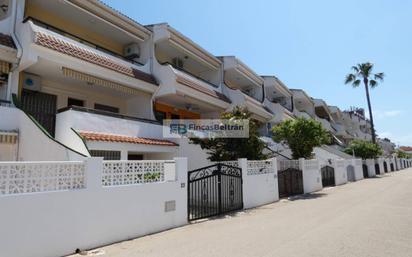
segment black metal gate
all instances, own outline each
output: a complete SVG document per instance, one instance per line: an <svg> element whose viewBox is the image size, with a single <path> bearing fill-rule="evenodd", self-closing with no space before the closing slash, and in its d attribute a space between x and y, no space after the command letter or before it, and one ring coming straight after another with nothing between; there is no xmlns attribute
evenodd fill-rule
<svg viewBox="0 0 412 257"><path fill-rule="evenodd" d="M383 164L384 166L384 172L387 173L388 172L388 168L386 160Z"/></svg>
<svg viewBox="0 0 412 257"><path fill-rule="evenodd" d="M335 186L335 179L334 168L326 165L327 166L322 167L321 169L322 183L323 187L330 186Z"/></svg>
<svg viewBox="0 0 412 257"><path fill-rule="evenodd" d="M54 136L55 130L56 110L57 96L55 95L34 91L27 90L23 90L21 99L22 109L27 112L34 117L41 126L48 131L50 135Z"/></svg>
<svg viewBox="0 0 412 257"><path fill-rule="evenodd" d="M394 166L393 163L390 164L391 172L395 171L394 170Z"/></svg>
<svg viewBox="0 0 412 257"><path fill-rule="evenodd" d="M188 174L188 218L190 221L218 215L237 210L243 209L242 178L242 173L241 168L219 163L213 165L191 171Z"/></svg>
<svg viewBox="0 0 412 257"><path fill-rule="evenodd" d="M369 178L368 168L369 167L365 164L362 165L363 173L364 178Z"/></svg>
<svg viewBox="0 0 412 257"><path fill-rule="evenodd" d="M301 170L294 168L287 168L287 169L280 171L278 171L278 183L279 197L282 197L280 198L296 195L305 193L304 192L303 185L303 181L302 170Z"/></svg>
<svg viewBox="0 0 412 257"><path fill-rule="evenodd" d="M380 175L380 166L377 162L375 165L375 171L377 175ZM387 172L386 170L385 172Z"/></svg>

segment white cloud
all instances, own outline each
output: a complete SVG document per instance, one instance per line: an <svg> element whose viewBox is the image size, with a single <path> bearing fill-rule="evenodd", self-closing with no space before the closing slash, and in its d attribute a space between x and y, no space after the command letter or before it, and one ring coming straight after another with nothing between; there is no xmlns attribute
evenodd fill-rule
<svg viewBox="0 0 412 257"><path fill-rule="evenodd" d="M391 118L396 117L402 114L404 112L401 110L390 110L384 111L376 110L372 112L374 113L373 114L375 119L380 119ZM367 110L364 116L369 117L369 113Z"/></svg>
<svg viewBox="0 0 412 257"><path fill-rule="evenodd" d="M390 132L382 132L377 134L380 136L378 137L383 138L392 138L393 136L394 135Z"/></svg>

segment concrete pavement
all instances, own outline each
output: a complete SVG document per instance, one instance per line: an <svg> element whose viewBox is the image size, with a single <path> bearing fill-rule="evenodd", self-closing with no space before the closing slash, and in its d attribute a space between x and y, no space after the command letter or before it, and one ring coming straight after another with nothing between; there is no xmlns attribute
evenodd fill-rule
<svg viewBox="0 0 412 257"><path fill-rule="evenodd" d="M175 257L250 256L301 256L350 257L354 256L365 257L387 257L408 257L412 256L412 169L401 171L332 188L327 188L315 194L290 200L284 200L258 208L239 212L231 216L201 222L183 227L101 248L106 254L100 256L121 257L135 257L142 256L147 257L160 256Z"/></svg>

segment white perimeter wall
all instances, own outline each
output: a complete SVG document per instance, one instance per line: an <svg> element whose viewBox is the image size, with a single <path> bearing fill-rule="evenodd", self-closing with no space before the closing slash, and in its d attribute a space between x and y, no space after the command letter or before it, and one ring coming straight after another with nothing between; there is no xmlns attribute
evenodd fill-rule
<svg viewBox="0 0 412 257"><path fill-rule="evenodd" d="M0 130L17 130L19 134L18 157L18 161L56 161L79 160L85 159L84 157L57 143L51 139L35 125L33 121L23 112L17 108L5 107L0 107Z"/></svg>
<svg viewBox="0 0 412 257"><path fill-rule="evenodd" d="M299 159L299 165L302 170L303 178L303 185L304 193L310 193L318 191L322 189L322 181L321 177L320 164L319 160L315 159L316 160L309 160Z"/></svg>
<svg viewBox="0 0 412 257"><path fill-rule="evenodd" d="M78 190L34 193L13 195L0 195L0 204L1 208L0 217L0 257L50 257L66 255L72 253L77 249L88 249L156 232L183 225L187 223L187 167L185 158L175 159L176 167L176 176L173 181L134 185L107 187L102 187L101 173L102 163L100 158L92 158L87 161L86 174L86 188ZM175 201L176 206L174 211L165 212L165 201ZM165 174L169 178L174 176Z"/></svg>
<svg viewBox="0 0 412 257"><path fill-rule="evenodd" d="M341 159L339 160L332 160L332 165L334 168L335 180L335 184L336 186L341 185L347 183L347 171L346 169L345 160Z"/></svg>
<svg viewBox="0 0 412 257"><path fill-rule="evenodd" d="M251 208L263 205L274 202L279 200L278 182L277 175L277 163L276 159L271 159L267 161L257 161L259 162L252 161L252 166L256 166L257 170L264 169L266 170L263 173L253 172L254 168L249 166L249 173L248 170L248 164L246 159L239 159L239 165L242 169L243 185L243 201L245 209Z"/></svg>
<svg viewBox="0 0 412 257"><path fill-rule="evenodd" d="M189 139L187 138L182 138L178 140L179 147L178 156L181 157L187 157L188 159L188 171L204 167L210 165L210 161L207 159L209 155L208 155L204 149L203 151L199 145L191 144Z"/></svg>
<svg viewBox="0 0 412 257"><path fill-rule="evenodd" d="M370 177L376 177L375 166L375 160L373 159L366 159L368 160L364 160L363 163L367 165L368 169L369 178Z"/></svg>
<svg viewBox="0 0 412 257"><path fill-rule="evenodd" d="M354 165L355 173L355 177L356 181L363 179L364 179L363 175L362 160L360 159L353 159L351 160L353 167Z"/></svg>

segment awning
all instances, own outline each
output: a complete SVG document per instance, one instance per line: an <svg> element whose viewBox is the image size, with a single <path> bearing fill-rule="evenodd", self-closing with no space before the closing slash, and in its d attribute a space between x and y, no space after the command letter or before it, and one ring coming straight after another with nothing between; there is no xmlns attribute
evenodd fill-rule
<svg viewBox="0 0 412 257"><path fill-rule="evenodd" d="M74 70L64 67L62 69L63 75L71 78L87 82L88 85L92 86L96 85L122 92L126 94L141 95L142 91L122 85L114 82L103 79L90 75Z"/></svg>
<svg viewBox="0 0 412 257"><path fill-rule="evenodd" d="M333 138L338 145L344 146L345 145L339 138L334 135L332 135Z"/></svg>
<svg viewBox="0 0 412 257"><path fill-rule="evenodd" d="M4 61L0 61L0 73L3 73L8 74L10 71L10 63Z"/></svg>

